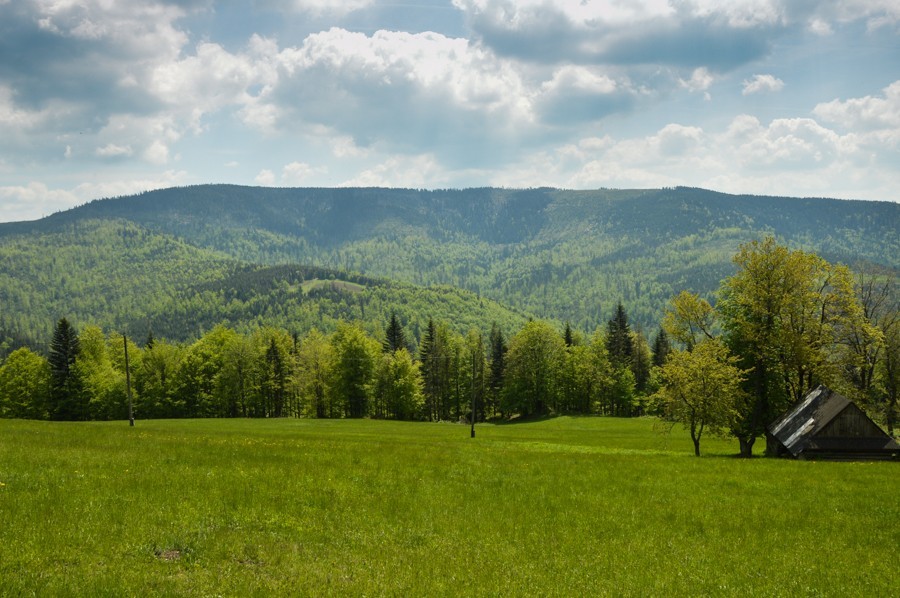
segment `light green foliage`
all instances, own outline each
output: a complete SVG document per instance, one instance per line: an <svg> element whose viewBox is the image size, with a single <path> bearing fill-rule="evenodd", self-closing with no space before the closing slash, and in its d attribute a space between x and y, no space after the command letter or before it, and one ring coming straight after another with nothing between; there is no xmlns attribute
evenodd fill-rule
<svg viewBox="0 0 900 598"><path fill-rule="evenodd" d="M662 327L671 339L681 344L689 350L703 340L713 338L717 316L712 306L698 295L683 291L671 300L665 311Z"/></svg>
<svg viewBox="0 0 900 598"><path fill-rule="evenodd" d="M895 559L873 553L873 547L895 545L900 509L896 463L815 463L768 459L736 460L729 442L704 438L704 458L692 458L687 433L659 434L649 418L563 417L523 424L479 425L473 440L466 426L369 420L194 420L85 423L0 421L0 593L13 596L48 595L290 596L294 595L499 596L892 596L900 581Z"/></svg>
<svg viewBox="0 0 900 598"><path fill-rule="evenodd" d="M180 362L185 352L182 348L157 338L152 347L139 351L130 351L130 358L132 359L133 383L135 390L135 416L143 418L167 418L183 416L186 412L186 403L178 396L176 386L179 382L177 375Z"/></svg>
<svg viewBox="0 0 900 598"><path fill-rule="evenodd" d="M818 384L826 384L839 389L843 387L843 373L848 365L847 352L840 350L851 330L868 327L854 292L850 271L842 266L833 266L814 254L787 248L768 237L743 246L733 259L738 271L722 282L719 308L728 345L741 360L741 367L751 370L748 380L749 400L740 410L742 414L735 431L746 455L752 448L753 441L792 401L797 401Z"/></svg>
<svg viewBox="0 0 900 598"><path fill-rule="evenodd" d="M741 387L745 374L736 365L737 359L729 354L726 346L719 339L705 339L694 345L692 350L679 350L671 353L667 362L660 369L661 387L658 396L665 406L665 414L674 421L680 422L688 428L694 445L695 455L700 456L700 442L705 431L715 435L722 435L730 431L738 415L735 407L743 392Z"/></svg>
<svg viewBox="0 0 900 598"><path fill-rule="evenodd" d="M421 416L423 412L424 400L422 389L423 383L418 363L413 360L407 349L403 348L383 354L379 360L374 391L374 417L408 420Z"/></svg>
<svg viewBox="0 0 900 598"><path fill-rule="evenodd" d="M522 415L543 414L558 411L566 351L562 336L549 323L538 321L530 321L510 341L506 369L503 411L509 413L517 412Z"/></svg>
<svg viewBox="0 0 900 598"><path fill-rule="evenodd" d="M83 327L79 335L80 350L76 360L76 367L81 380L88 404L91 419L99 420L120 419L127 418L127 393L124 369L124 360L121 371L114 366L111 356L112 342L117 337L121 345L122 340L120 336L112 334L109 340L99 327L92 325Z"/></svg>
<svg viewBox="0 0 900 598"><path fill-rule="evenodd" d="M46 358L24 347L12 352L0 366L0 418L46 419L50 387L50 367Z"/></svg>
<svg viewBox="0 0 900 598"><path fill-rule="evenodd" d="M345 417L358 418L368 415L372 406L372 386L375 379L376 367L381 351L380 343L368 336L358 325L347 323L340 323L332 338L334 360L332 370L332 379L329 387L332 403L339 406Z"/></svg>
<svg viewBox="0 0 900 598"><path fill-rule="evenodd" d="M312 329L301 341L298 348L295 379L296 387L303 409L303 414L311 418L338 417L340 412L337 405L333 402L334 396L329 390L329 386L332 379L331 371L334 361L332 346L328 338L316 329Z"/></svg>

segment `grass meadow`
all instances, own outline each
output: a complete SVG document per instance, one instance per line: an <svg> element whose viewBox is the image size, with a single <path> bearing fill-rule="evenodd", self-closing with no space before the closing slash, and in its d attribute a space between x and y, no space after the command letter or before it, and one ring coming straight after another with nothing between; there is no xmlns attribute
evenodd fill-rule
<svg viewBox="0 0 900 598"><path fill-rule="evenodd" d="M704 457L693 457L689 437L678 429L667 435L651 419L560 418L528 423L478 426L473 440L467 426L361 420L191 420L83 423L0 421L0 595L541 595L613 595L900 596L900 463L818 462L733 458L737 443L704 438Z"/></svg>

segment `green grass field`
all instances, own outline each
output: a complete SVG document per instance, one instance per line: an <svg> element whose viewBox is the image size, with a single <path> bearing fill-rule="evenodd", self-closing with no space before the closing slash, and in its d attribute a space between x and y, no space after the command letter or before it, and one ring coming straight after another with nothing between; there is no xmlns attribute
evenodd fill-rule
<svg viewBox="0 0 900 598"><path fill-rule="evenodd" d="M733 458L736 443L704 439L705 457L695 458L686 433L663 434L650 419L560 418L529 423L479 426L473 440L467 426L358 420L203 420L90 423L0 421L0 595L323 595L596 595L887 596L900 594L900 500L900 464L804 462Z"/></svg>

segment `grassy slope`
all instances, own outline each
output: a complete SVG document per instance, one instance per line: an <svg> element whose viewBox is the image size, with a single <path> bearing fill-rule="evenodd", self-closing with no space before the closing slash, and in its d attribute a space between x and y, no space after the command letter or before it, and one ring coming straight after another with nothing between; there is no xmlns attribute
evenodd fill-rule
<svg viewBox="0 0 900 598"><path fill-rule="evenodd" d="M651 420L561 418L537 423L479 426L472 441L465 426L367 421L140 421L132 430L121 422L76 424L0 421L0 577L5 594L208 594L597 595L799 595L896 595L900 577L891 548L900 542L897 463L823 463L733 459L731 443L704 441L709 457L693 458L685 434L659 434Z"/></svg>

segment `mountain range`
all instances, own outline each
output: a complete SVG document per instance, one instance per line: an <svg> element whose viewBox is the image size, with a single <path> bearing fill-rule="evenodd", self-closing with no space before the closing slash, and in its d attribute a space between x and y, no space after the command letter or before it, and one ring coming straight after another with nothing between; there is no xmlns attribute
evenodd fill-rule
<svg viewBox="0 0 900 598"><path fill-rule="evenodd" d="M36 344L46 341L54 322L61 316L131 332L187 341L220 321L240 329L272 324L300 333L314 326L329 330L338 319L362 319L375 331L396 311L414 339L431 316L463 332L472 326L488 329L493 321L512 329L531 317L563 322L587 332L604 323L621 300L635 325L649 331L657 326L666 301L682 290L696 291L713 301L718 282L734 270L730 260L741 244L770 234L790 246L813 251L830 261L852 265L869 261L895 270L900 268L900 203L730 195L694 188L623 190L498 189L428 190L369 188L310 189L199 185L99 200L35 221L0 224L0 334L9 346L24 339Z"/></svg>

